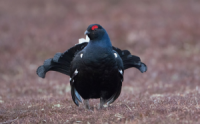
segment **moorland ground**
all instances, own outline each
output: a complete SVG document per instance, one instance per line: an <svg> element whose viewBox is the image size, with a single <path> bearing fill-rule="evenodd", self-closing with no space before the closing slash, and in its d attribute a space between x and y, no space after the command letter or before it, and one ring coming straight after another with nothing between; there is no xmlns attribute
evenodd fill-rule
<svg viewBox="0 0 200 124"><path fill-rule="evenodd" d="M147 0L141 1L137 0L109 1L104 0L92 2L88 0L83 1L73 0L61 0L57 1L49 0L19 0L15 1L7 0L1 0L0 3L0 124L9 123L16 123L20 124L24 123L58 123L62 124L67 123L85 123L89 124L98 123L119 123L142 124L200 124L200 118L200 41L200 1L196 0ZM36 74L37 67L42 64L44 60L53 57L56 52L63 52L78 42L78 38L85 37L83 34L88 25L93 23L99 23L105 28L110 36L113 45L122 49L127 49L133 54L140 56L141 60L148 66L148 71L142 74L137 70L133 68L126 70L125 73L122 91L120 97L109 107L99 110L96 108L100 100L91 100L92 107L90 111L84 109L83 105L76 107L71 98L70 92L69 77L65 75L54 72L48 72L45 79L39 78Z"/></svg>

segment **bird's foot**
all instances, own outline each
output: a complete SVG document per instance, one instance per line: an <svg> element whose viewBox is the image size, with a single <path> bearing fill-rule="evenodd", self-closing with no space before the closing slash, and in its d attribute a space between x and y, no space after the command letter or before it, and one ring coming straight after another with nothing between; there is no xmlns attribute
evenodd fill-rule
<svg viewBox="0 0 200 124"><path fill-rule="evenodd" d="M84 104L85 108L89 110L90 109L89 100L89 99L85 100L84 99Z"/></svg>
<svg viewBox="0 0 200 124"><path fill-rule="evenodd" d="M100 103L98 107L98 109L102 109L103 107L104 106Z"/></svg>
<svg viewBox="0 0 200 124"><path fill-rule="evenodd" d="M103 99L104 98L100 98L100 103L98 107L98 109L103 109L105 107L103 106L105 103Z"/></svg>

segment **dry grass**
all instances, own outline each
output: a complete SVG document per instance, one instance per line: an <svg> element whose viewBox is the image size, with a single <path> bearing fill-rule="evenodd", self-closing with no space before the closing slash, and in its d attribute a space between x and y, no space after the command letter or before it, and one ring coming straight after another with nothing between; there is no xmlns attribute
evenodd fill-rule
<svg viewBox="0 0 200 124"><path fill-rule="evenodd" d="M12 1L0 1L0 101L0 124L13 123L49 123L58 123L62 124L67 123L84 123L89 124L98 123L157 124L200 124L200 118L200 52L200 1L190 0L168 0L164 1L158 0L149 0L141 1L137 0L109 1L98 1L92 2L88 0L81 2L77 0L62 0L58 1L48 0L36 0L28 1L24 0ZM85 110L83 106L77 107L72 103L70 92L69 77L55 72L49 72L44 80L36 76L36 71L37 67L42 64L44 60L51 57L57 52L63 52L79 41L79 38L84 37L83 33L88 25L92 23L98 23L105 27L111 38L113 45L122 49L127 49L136 55L140 56L143 62L147 64L149 70L142 75L137 69L128 69L125 73L125 78L121 95L112 105L101 110L96 109L99 100L91 100L92 107L91 111Z"/></svg>

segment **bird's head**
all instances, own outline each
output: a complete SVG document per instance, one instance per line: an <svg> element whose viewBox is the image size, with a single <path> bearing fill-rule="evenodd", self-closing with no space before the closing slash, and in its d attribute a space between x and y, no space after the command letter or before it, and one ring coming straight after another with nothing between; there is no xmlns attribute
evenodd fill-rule
<svg viewBox="0 0 200 124"><path fill-rule="evenodd" d="M91 24L91 26L90 24L85 32L85 34L86 36L87 34L91 41L92 40L97 40L101 39L106 32L104 28L102 26L98 24Z"/></svg>

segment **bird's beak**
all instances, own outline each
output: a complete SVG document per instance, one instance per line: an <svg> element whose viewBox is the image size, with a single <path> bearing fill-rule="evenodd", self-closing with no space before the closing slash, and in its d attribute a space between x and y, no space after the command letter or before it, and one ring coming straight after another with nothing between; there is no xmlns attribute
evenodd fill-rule
<svg viewBox="0 0 200 124"><path fill-rule="evenodd" d="M84 33L86 35L90 34L91 33L86 30Z"/></svg>

